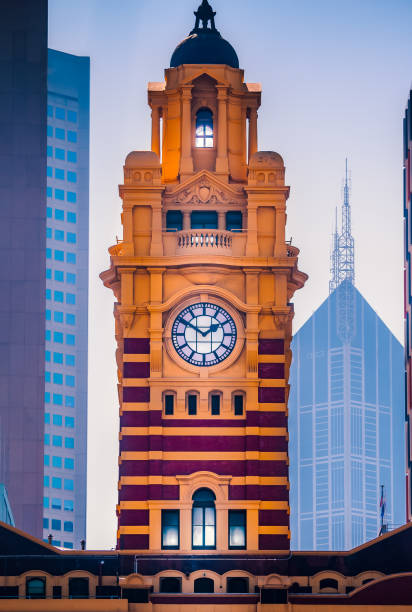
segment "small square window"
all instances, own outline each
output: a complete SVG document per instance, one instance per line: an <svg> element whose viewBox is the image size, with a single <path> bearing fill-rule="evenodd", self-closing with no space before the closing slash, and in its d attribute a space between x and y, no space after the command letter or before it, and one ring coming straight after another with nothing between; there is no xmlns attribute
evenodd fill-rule
<svg viewBox="0 0 412 612"><path fill-rule="evenodd" d="M75 398L72 396L65 396L65 406L67 407L74 408L75 406ZM67 362L67 355L66 357L66 364Z"/></svg>
<svg viewBox="0 0 412 612"><path fill-rule="evenodd" d="M64 510L67 511L74 511L74 504L73 500L64 500Z"/></svg>
<svg viewBox="0 0 412 612"><path fill-rule="evenodd" d="M53 404L56 405L62 405L63 403L63 396L60 394L53 394Z"/></svg>
<svg viewBox="0 0 412 612"><path fill-rule="evenodd" d="M47 116L49 117L53 117L53 107L51 105L47 105Z"/></svg>
<svg viewBox="0 0 412 612"><path fill-rule="evenodd" d="M52 198L52 187L47 186L47 187L46 191L47 195L48 198Z"/></svg>
<svg viewBox="0 0 412 612"><path fill-rule="evenodd" d="M46 207L46 218L52 218L52 208L50 207Z"/></svg>
<svg viewBox="0 0 412 612"><path fill-rule="evenodd" d="M44 487L47 488L50 486L50 477L47 475L45 475L44 478Z"/></svg>
<svg viewBox="0 0 412 612"><path fill-rule="evenodd" d="M62 436L60 436L54 435L52 438L52 442L53 446L58 447L62 447Z"/></svg>
<svg viewBox="0 0 412 612"><path fill-rule="evenodd" d="M76 183L77 181L77 174L76 172L68 171L67 174L67 180L70 182Z"/></svg>
<svg viewBox="0 0 412 612"><path fill-rule="evenodd" d="M65 361L66 365L72 367L76 366L75 365L75 356L70 354L66 354Z"/></svg>
<svg viewBox="0 0 412 612"><path fill-rule="evenodd" d="M51 269L47 268L46 271L46 279L51 279L52 277L52 273Z"/></svg>
<svg viewBox="0 0 412 612"><path fill-rule="evenodd" d="M58 220L64 221L64 211L60 209L55 209L55 219Z"/></svg>
<svg viewBox="0 0 412 612"><path fill-rule="evenodd" d="M59 498L52 498L52 500L51 505L52 509L61 509L62 505L61 503L61 499Z"/></svg>
<svg viewBox="0 0 412 612"><path fill-rule="evenodd" d="M64 180L65 174L64 170L59 168L55 168L55 178L60 180Z"/></svg>
<svg viewBox="0 0 412 612"><path fill-rule="evenodd" d="M75 336L72 334L66 334L66 344L72 346L76 345L75 344Z"/></svg>
<svg viewBox="0 0 412 612"><path fill-rule="evenodd" d="M52 519L51 524L52 522L52 527L50 527L54 530L61 530L61 520L56 519Z"/></svg>
<svg viewBox="0 0 412 612"><path fill-rule="evenodd" d="M58 426L62 426L63 422L63 420L62 415L56 414L54 414L53 417L53 425Z"/></svg>
<svg viewBox="0 0 412 612"><path fill-rule="evenodd" d="M165 396L165 415L173 415L174 413L174 395L172 394L168 394L166 395Z"/></svg>
<svg viewBox="0 0 412 612"><path fill-rule="evenodd" d="M74 264L76 264L76 255L75 253L67 252L66 257L66 259L67 263Z"/></svg>
<svg viewBox="0 0 412 612"><path fill-rule="evenodd" d="M71 521L65 521L64 524L64 531L69 532L73 532L73 522Z"/></svg>
<svg viewBox="0 0 412 612"><path fill-rule="evenodd" d="M64 251L59 250L55 250L54 253L54 259L57 261L64 261Z"/></svg>
<svg viewBox="0 0 412 612"><path fill-rule="evenodd" d="M49 527L49 519L47 518L43 518L43 527L44 529L48 529Z"/></svg>
<svg viewBox="0 0 412 612"><path fill-rule="evenodd" d="M49 465L50 467L50 456L48 455L44 455L44 466L48 467Z"/></svg>
<svg viewBox="0 0 412 612"><path fill-rule="evenodd" d="M73 491L74 489L74 481L71 479L64 479L64 489L66 490Z"/></svg>
<svg viewBox="0 0 412 612"><path fill-rule="evenodd" d="M77 161L77 153L73 151L67 151L67 161L72 163L76 163Z"/></svg>
<svg viewBox="0 0 412 612"><path fill-rule="evenodd" d="M53 173L52 175L52 169L53 171L52 167L48 166L47 167L47 173L46 171L47 177L52 177Z"/></svg>
<svg viewBox="0 0 412 612"><path fill-rule="evenodd" d="M49 125L47 127L47 137L53 137L53 127Z"/></svg>
<svg viewBox="0 0 412 612"><path fill-rule="evenodd" d="M46 248L46 259L51 259L52 257L52 250L50 248Z"/></svg>
<svg viewBox="0 0 412 612"><path fill-rule="evenodd" d="M62 466L62 457L58 456L53 456L52 459L52 466L56 468L61 468Z"/></svg>
<svg viewBox="0 0 412 612"><path fill-rule="evenodd" d="M60 128L56 128L55 131L55 137L58 139L64 140L65 138L65 130Z"/></svg>
<svg viewBox="0 0 412 612"><path fill-rule="evenodd" d="M76 203L77 197L75 192L68 191L67 194L67 201L71 203Z"/></svg>
<svg viewBox="0 0 412 612"><path fill-rule="evenodd" d="M72 212L68 212L67 215L67 221L70 223L76 223L76 213Z"/></svg>
<svg viewBox="0 0 412 612"><path fill-rule="evenodd" d="M59 311L55 311L54 314L54 321L58 323L63 323L63 312Z"/></svg>
<svg viewBox="0 0 412 612"><path fill-rule="evenodd" d="M71 122L76 122L77 120L77 112L70 110L68 110L67 113L67 120Z"/></svg>
<svg viewBox="0 0 412 612"><path fill-rule="evenodd" d="M51 146L47 146L47 157L52 157L53 155L53 147Z"/></svg>
<svg viewBox="0 0 412 612"><path fill-rule="evenodd" d="M65 440L65 448L68 448L73 449L74 447L74 438L68 437L66 437Z"/></svg>
<svg viewBox="0 0 412 612"><path fill-rule="evenodd" d="M57 270L55 270L55 274L54 275L55 281L62 282L64 282L64 275L63 271Z"/></svg>
<svg viewBox="0 0 412 612"><path fill-rule="evenodd" d="M76 234L71 232L67 232L67 242L70 243L75 244L77 240L76 235Z"/></svg>
<svg viewBox="0 0 412 612"><path fill-rule="evenodd" d="M73 470L74 468L74 459L72 458L67 458L67 456L64 460L64 468L67 469Z"/></svg>
<svg viewBox="0 0 412 612"><path fill-rule="evenodd" d="M71 305L75 305L76 301L76 297L75 294L70 293L66 293L66 304Z"/></svg>
<svg viewBox="0 0 412 612"><path fill-rule="evenodd" d="M64 160L65 158L65 153L64 149L59 148L55 148L55 158L60 160Z"/></svg>
<svg viewBox="0 0 412 612"><path fill-rule="evenodd" d="M77 141L77 132L76 132L69 130L68 129L67 136L68 142L76 143ZM57 133L56 136L57 138Z"/></svg>
<svg viewBox="0 0 412 612"><path fill-rule="evenodd" d="M64 200L64 190L59 189L55 189L55 199L62 200Z"/></svg>
<svg viewBox="0 0 412 612"><path fill-rule="evenodd" d="M43 500L43 507L45 508L49 508L50 503L49 498L50 497L44 497Z"/></svg>
<svg viewBox="0 0 412 612"><path fill-rule="evenodd" d="M59 352L54 352L53 355L53 362L57 364L63 364L63 354Z"/></svg>
<svg viewBox="0 0 412 612"><path fill-rule="evenodd" d="M52 477L52 488L59 489L63 488L62 487L62 479L58 477Z"/></svg>
<svg viewBox="0 0 412 612"><path fill-rule="evenodd" d="M72 273L67 273L66 275L66 279L67 283L71 284L75 284L76 282L76 275Z"/></svg>
<svg viewBox="0 0 412 612"><path fill-rule="evenodd" d="M64 241L64 231L60 230L55 230L55 240L60 241Z"/></svg>
<svg viewBox="0 0 412 612"><path fill-rule="evenodd" d="M56 302L63 303L63 300L64 296L63 292L59 291L54 291L54 301Z"/></svg>
<svg viewBox="0 0 412 612"><path fill-rule="evenodd" d="M63 375L60 373L54 373L53 376L53 383L59 385L59 384L63 384Z"/></svg>
<svg viewBox="0 0 412 612"><path fill-rule="evenodd" d="M74 314L66 313L66 324L71 325L75 325L76 323L76 317Z"/></svg>
<svg viewBox="0 0 412 612"><path fill-rule="evenodd" d="M212 394L211 399L211 414L215 416L220 414L220 404L221 396L218 394Z"/></svg>
<svg viewBox="0 0 412 612"><path fill-rule="evenodd" d="M191 415L196 415L197 413L197 395L193 394L189 394L188 397L188 414Z"/></svg>
<svg viewBox="0 0 412 612"><path fill-rule="evenodd" d="M75 377L72 375L66 375L65 380L66 386L73 387L75 386Z"/></svg>

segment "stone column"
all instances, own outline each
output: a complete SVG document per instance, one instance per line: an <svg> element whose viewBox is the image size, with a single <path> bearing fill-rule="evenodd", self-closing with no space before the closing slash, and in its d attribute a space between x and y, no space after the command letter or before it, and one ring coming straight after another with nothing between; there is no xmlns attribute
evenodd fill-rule
<svg viewBox="0 0 412 612"><path fill-rule="evenodd" d="M217 134L217 149L216 172L219 173L223 173L227 174L229 172L228 161L228 140L227 135L228 131L227 118L227 86L217 86L218 93L217 97L218 103Z"/></svg>
<svg viewBox="0 0 412 612"><path fill-rule="evenodd" d="M157 204L152 206L152 231L150 252L150 256L163 256L162 216L161 202L160 202Z"/></svg>
<svg viewBox="0 0 412 612"><path fill-rule="evenodd" d="M219 211L218 214L218 229L221 230L225 230L226 228L226 213L224 212Z"/></svg>
<svg viewBox="0 0 412 612"><path fill-rule="evenodd" d="M191 228L191 220L190 211L183 211L183 230L190 230Z"/></svg>
<svg viewBox="0 0 412 612"><path fill-rule="evenodd" d="M152 151L156 153L160 157L160 108L157 106L152 106L152 141L151 147Z"/></svg>
<svg viewBox="0 0 412 612"><path fill-rule="evenodd" d="M250 164L250 160L253 154L257 152L258 148L257 120L257 108L251 108L249 112L249 156L248 161Z"/></svg>
<svg viewBox="0 0 412 612"><path fill-rule="evenodd" d="M193 132L191 117L192 85L187 85L182 87L181 99L182 109L181 118L182 116L181 133L181 149L180 172L181 175L193 174L192 146Z"/></svg>
<svg viewBox="0 0 412 612"><path fill-rule="evenodd" d="M249 200L248 207L248 220L247 237L246 252L246 256L250 257L254 257L258 256L259 250L258 251L257 230L257 204L252 204Z"/></svg>

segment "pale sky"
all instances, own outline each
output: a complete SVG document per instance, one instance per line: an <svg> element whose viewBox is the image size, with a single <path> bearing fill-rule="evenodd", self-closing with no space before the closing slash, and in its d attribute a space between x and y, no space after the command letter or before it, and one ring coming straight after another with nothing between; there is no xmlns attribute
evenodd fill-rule
<svg viewBox="0 0 412 612"><path fill-rule="evenodd" d="M301 251L299 268L309 274L309 281L295 298L295 329L299 328L326 297L328 291L330 238L336 205L340 206L345 157L349 158L352 177L352 215L356 254L356 286L401 342L403 335L402 139L402 120L412 77L412 2L405 0L212 0L218 30L236 49L247 81L263 84L262 106L259 115L259 149L279 151L286 163L286 181L291 187L288 211L287 235ZM147 82L161 80L175 47L193 27L198 0L49 0L49 46L54 49L91 57L90 238L89 444L87 548L112 548L115 544L118 456L118 409L112 292L104 288L97 275L109 266L108 248L122 235L117 185L122 181L122 166L128 151L150 149L150 110L147 105Z"/></svg>

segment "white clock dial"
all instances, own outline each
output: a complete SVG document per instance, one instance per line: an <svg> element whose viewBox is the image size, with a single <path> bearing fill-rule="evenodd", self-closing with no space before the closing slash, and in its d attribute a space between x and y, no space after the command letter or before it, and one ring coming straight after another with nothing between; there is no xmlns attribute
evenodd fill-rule
<svg viewBox="0 0 412 612"><path fill-rule="evenodd" d="M228 357L236 344L237 332L235 324L228 312L221 307L211 303L197 303L187 307L178 314L173 324L172 331L172 340L175 350L184 360L193 365L204 367L216 365Z"/></svg>

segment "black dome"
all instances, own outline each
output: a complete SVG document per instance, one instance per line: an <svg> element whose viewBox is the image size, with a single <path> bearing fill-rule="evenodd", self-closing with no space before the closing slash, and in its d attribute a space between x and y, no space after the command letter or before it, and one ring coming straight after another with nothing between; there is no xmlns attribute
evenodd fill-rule
<svg viewBox="0 0 412 612"><path fill-rule="evenodd" d="M215 28L214 18L215 14L212 9L207 0L203 0L199 8L195 13L196 19L195 27L189 35L176 48L171 58L170 67L175 67L185 64L224 64L235 68L239 68L239 61L236 52L230 43L225 40ZM209 21L211 22L211 27L207 28ZM199 26L202 21L202 27Z"/></svg>

